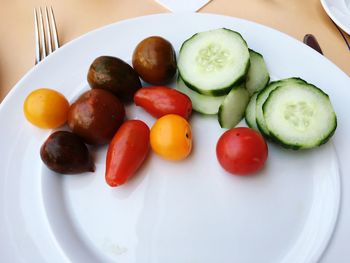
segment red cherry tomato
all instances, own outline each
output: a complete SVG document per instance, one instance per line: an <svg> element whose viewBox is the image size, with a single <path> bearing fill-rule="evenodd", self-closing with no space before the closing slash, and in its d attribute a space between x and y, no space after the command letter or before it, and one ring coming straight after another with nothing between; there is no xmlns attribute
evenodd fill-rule
<svg viewBox="0 0 350 263"><path fill-rule="evenodd" d="M137 106L141 106L143 108L154 117L159 118L165 115L170 114L176 114L181 116L187 119L190 117L192 110L192 102L188 96L176 90L163 86L156 86L152 87L145 87L140 89L135 93L134 97L134 101Z"/></svg>
<svg viewBox="0 0 350 263"><path fill-rule="evenodd" d="M106 169L105 178L108 185L115 187L123 184L132 176L133 176L144 161L149 151L150 145L150 129L145 123L139 120L130 120L123 123L114 136L108 148L106 160Z"/></svg>
<svg viewBox="0 0 350 263"><path fill-rule="evenodd" d="M227 171L233 174L241 175L245 175L257 172L263 167L268 156L268 147L262 135L253 129L244 127L237 127L229 130L222 134L217 143L216 150L217 158L222 167Z"/></svg>

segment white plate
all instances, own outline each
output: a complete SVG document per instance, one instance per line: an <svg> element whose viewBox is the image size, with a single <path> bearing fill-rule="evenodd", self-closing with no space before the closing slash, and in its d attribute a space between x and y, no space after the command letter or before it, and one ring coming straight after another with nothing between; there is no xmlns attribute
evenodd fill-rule
<svg viewBox="0 0 350 263"><path fill-rule="evenodd" d="M326 12L331 19L343 30L348 34L350 35L350 0L321 0L321 3Z"/></svg>
<svg viewBox="0 0 350 263"><path fill-rule="evenodd" d="M349 258L350 187L349 174L350 141L347 137L350 132L349 102L350 96L350 79L328 60L296 40L269 28L244 20L208 14L162 14L133 19L108 26L90 33L64 46L30 71L12 90L0 106L0 165L1 169L0 186L0 258L2 262L107 262L281 262L315 262L324 254L323 262L341 262ZM126 185L111 190L104 181L104 167L106 146L99 150L96 160L97 170L93 173L71 176L56 175L43 166L39 156L39 148L50 132L33 127L25 119L22 112L22 105L25 97L30 91L39 87L49 87L59 90L71 101L88 88L86 77L88 68L93 59L101 55L113 55L128 61L136 44L145 37L152 35L160 35L171 41L177 51L184 40L196 32L221 27L226 27L241 32L250 47L264 55L271 75L275 78L298 76L318 86L330 95L338 117L339 126L333 138L325 145L315 150L298 152L286 150L269 143L269 158L265 169L258 175L250 177L235 177L224 172L217 163L215 155L215 143L222 132L215 118L195 115L191 121L194 135L194 151L188 160L176 163L164 161L152 154L137 176ZM155 120L140 109L129 107L127 111L128 118L141 118L151 125ZM343 200L334 238L330 239L337 221L341 188L342 184Z"/></svg>

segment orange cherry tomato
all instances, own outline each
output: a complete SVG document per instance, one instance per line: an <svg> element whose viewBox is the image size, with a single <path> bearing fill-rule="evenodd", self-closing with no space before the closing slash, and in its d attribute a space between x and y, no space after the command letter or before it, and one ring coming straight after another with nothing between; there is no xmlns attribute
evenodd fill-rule
<svg viewBox="0 0 350 263"><path fill-rule="evenodd" d="M152 87L145 87L140 89L135 93L134 97L134 101L137 106L140 106L153 116L157 118L161 117L167 114L176 114L181 116L185 118L185 119L189 119L192 112L192 103L190 98L186 95L174 89L168 87L162 86L156 86Z"/></svg>
<svg viewBox="0 0 350 263"><path fill-rule="evenodd" d="M181 160L186 158L190 154L192 147L192 134L190 124L182 117L178 115L174 114L169 114L164 116L157 120L151 129L150 138L151 146L154 152L165 159L170 160Z"/></svg>
<svg viewBox="0 0 350 263"><path fill-rule="evenodd" d="M144 161L149 151L150 131L147 125L143 122L139 120L130 120L123 123L114 136L108 148L106 163L106 169L105 178L108 185L115 187L123 184L131 177L132 177Z"/></svg>
<svg viewBox="0 0 350 263"><path fill-rule="evenodd" d="M56 128L62 125L66 122L68 114L69 107L69 103L65 97L60 93L54 90L45 88L43 88L32 91L26 98L24 102L23 109L25 116L30 123L41 128Z"/></svg>

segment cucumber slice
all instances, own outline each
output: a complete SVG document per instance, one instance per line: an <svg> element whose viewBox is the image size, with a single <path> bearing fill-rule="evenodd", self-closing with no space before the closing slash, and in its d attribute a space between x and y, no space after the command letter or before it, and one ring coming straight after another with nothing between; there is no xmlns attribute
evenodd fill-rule
<svg viewBox="0 0 350 263"><path fill-rule="evenodd" d="M270 133L271 138L286 148L297 149L306 149L315 147L325 143L334 134L337 124L337 119L328 95L318 88L308 83L283 83L272 91L263 106L263 113L267 127Z"/></svg>
<svg viewBox="0 0 350 263"><path fill-rule="evenodd" d="M245 120L247 124L249 127L259 131L256 121L256 101L258 93L254 93L252 97L250 99L245 112Z"/></svg>
<svg viewBox="0 0 350 263"><path fill-rule="evenodd" d="M197 33L183 43L180 50L178 60L178 65L179 73L188 87L204 95L217 96L221 96L226 94L236 85L244 81L247 72L250 64L248 47L245 41L239 33L228 29L223 28Z"/></svg>
<svg viewBox="0 0 350 263"><path fill-rule="evenodd" d="M240 122L244 115L250 97L249 93L244 86L244 84L242 84L237 87L233 88L227 96L221 105L219 109L218 116L219 123L222 128L232 128L236 126Z"/></svg>
<svg viewBox="0 0 350 263"><path fill-rule="evenodd" d="M250 65L246 78L246 88L250 94L251 95L263 89L268 83L270 79L266 64L262 55L252 50L249 50L250 58Z"/></svg>
<svg viewBox="0 0 350 263"><path fill-rule="evenodd" d="M220 106L224 100L226 96L227 95L217 97L204 95L200 94L189 88L186 85L179 75L177 82L176 89L181 92L189 96L192 102L192 109L200 113L209 115L213 114L217 114Z"/></svg>
<svg viewBox="0 0 350 263"><path fill-rule="evenodd" d="M262 134L267 138L269 137L269 131L265 123L262 107L271 92L283 83L306 83L305 81L299 78L286 78L288 79L284 79L277 81L271 82L269 85L259 92L256 102L256 122L259 129Z"/></svg>

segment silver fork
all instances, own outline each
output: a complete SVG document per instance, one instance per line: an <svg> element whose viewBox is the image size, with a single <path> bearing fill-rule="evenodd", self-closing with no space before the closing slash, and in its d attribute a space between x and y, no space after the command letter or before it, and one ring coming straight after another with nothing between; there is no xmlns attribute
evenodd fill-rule
<svg viewBox="0 0 350 263"><path fill-rule="evenodd" d="M57 31L56 23L52 7L49 8L45 7L44 16L41 8L38 9L34 8L34 18L35 40L35 65L42 60L47 56L59 48L59 41Z"/></svg>

